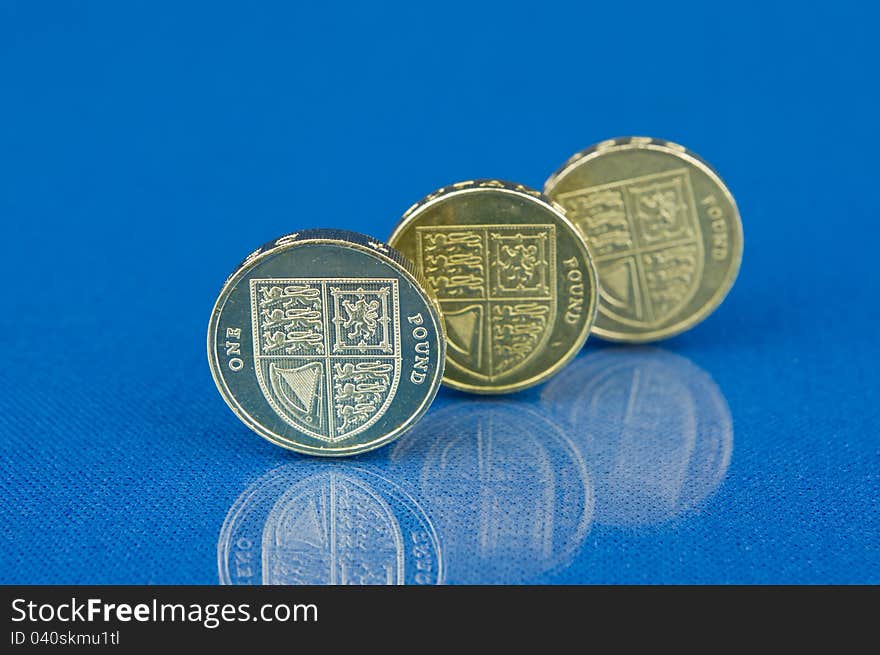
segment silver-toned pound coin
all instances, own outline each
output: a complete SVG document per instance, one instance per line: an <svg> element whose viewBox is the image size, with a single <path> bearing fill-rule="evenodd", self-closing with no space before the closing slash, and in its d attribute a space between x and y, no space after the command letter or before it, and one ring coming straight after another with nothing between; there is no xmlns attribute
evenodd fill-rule
<svg viewBox="0 0 880 655"><path fill-rule="evenodd" d="M443 374L445 340L439 306L426 285L421 283L412 264L387 245L356 233L333 230L309 230L281 237L250 254L225 283L211 315L208 332L208 357L213 377L224 400L248 427L277 445L303 453L318 455L349 455L371 450L391 441L411 427L427 409L436 394Z"/></svg>

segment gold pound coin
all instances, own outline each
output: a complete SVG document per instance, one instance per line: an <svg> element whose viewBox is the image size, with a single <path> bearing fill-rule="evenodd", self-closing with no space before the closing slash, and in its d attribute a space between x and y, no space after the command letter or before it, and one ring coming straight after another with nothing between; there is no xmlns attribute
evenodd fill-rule
<svg viewBox="0 0 880 655"><path fill-rule="evenodd" d="M628 137L604 141L572 157L545 183L545 193L564 207L566 213L585 236L595 258L601 288L598 314L592 331L610 341L645 342L663 339L688 330L707 317L722 301L736 280L742 255L743 239L740 217L734 199L716 172L701 158L677 144L644 137Z"/></svg>
<svg viewBox="0 0 880 655"><path fill-rule="evenodd" d="M537 191L524 186L492 180L460 182L436 191L407 210L388 242L415 263L423 278L440 301L447 332L446 366L442 382L456 389L485 394L513 392L538 384L554 374L580 350L590 331L596 310L598 289L595 266L583 238L559 207Z"/></svg>

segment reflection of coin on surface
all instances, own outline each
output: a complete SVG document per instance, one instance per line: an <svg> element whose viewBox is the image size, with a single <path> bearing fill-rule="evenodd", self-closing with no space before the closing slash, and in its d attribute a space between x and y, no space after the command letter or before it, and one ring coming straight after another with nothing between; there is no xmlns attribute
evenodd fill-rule
<svg viewBox="0 0 880 655"><path fill-rule="evenodd" d="M221 584L437 584L443 578L438 541L432 525L415 499L390 480L360 467L308 462L282 466L265 475L241 495L227 514L218 542L218 565Z"/></svg>
<svg viewBox="0 0 880 655"><path fill-rule="evenodd" d="M656 524L680 515L703 501L721 484L729 465L733 441L732 419L724 396L708 374L683 357L653 348L605 349L578 359L544 388L542 398L555 414L568 420L570 436L580 450L589 469L596 493L596 523L625 526Z"/></svg>
<svg viewBox="0 0 880 655"><path fill-rule="evenodd" d="M447 582L456 583L512 583L528 581L565 563L582 543L589 529L593 508L593 495L582 459L560 429L519 401L458 401L434 413L391 451L392 466L407 473L418 486L442 542Z"/></svg>

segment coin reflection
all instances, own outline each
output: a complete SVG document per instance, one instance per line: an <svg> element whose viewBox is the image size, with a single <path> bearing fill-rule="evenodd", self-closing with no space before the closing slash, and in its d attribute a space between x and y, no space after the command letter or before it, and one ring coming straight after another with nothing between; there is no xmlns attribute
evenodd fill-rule
<svg viewBox="0 0 880 655"><path fill-rule="evenodd" d="M618 526L636 526L662 523L687 512L709 496L721 483L729 466L733 442L732 419L723 394L707 373L683 357L655 348L615 348L578 358L542 390L542 399L554 415L565 421L569 435L587 463L596 494L595 523Z"/></svg>
<svg viewBox="0 0 880 655"><path fill-rule="evenodd" d="M415 481L441 537L447 581L454 583L512 583L528 581L566 562L582 542L588 532L593 509L593 496L585 465L575 448L556 425L529 408L528 403L504 400L478 401L467 398L432 413L389 452L393 468Z"/></svg>
<svg viewBox="0 0 880 655"><path fill-rule="evenodd" d="M218 562L220 581L225 584L434 584L442 581L442 567L438 539L431 523L417 501L399 486L379 473L362 467L303 460L280 467L265 475L240 496L229 512L223 526L218 546Z"/></svg>

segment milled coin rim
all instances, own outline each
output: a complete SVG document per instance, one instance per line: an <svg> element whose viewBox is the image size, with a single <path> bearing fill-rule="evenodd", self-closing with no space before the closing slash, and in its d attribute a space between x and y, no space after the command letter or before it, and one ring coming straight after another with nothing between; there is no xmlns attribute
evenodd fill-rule
<svg viewBox="0 0 880 655"><path fill-rule="evenodd" d="M394 248L395 241L422 213L438 203L456 195L489 191L505 193L531 201L554 214L563 225L567 227L584 254L590 280L594 292L591 296L589 306L586 310L587 318L571 348L552 366L546 369L540 374L519 382L490 388L451 380L444 374L441 382L452 389L483 395L497 395L517 392L541 384L554 375L574 358L582 349L592 330L598 308L599 287L597 269L587 242L581 232L567 216L562 206L539 191L521 184L492 179L459 182L439 189L413 205L407 210L392 232L387 241Z"/></svg>
<svg viewBox="0 0 880 655"><path fill-rule="evenodd" d="M589 160L596 159L609 153L624 150L649 150L678 157L706 174L721 190L723 195L734 209L736 246L733 250L730 267L723 283L700 309L686 318L665 328L635 334L612 331L593 325L592 333L604 340L619 343L646 343L664 340L686 332L700 324L720 306L731 290L738 276L741 266L744 243L741 215L732 193L713 167L698 155L678 143L649 137L620 137L600 142L572 156L545 181L544 188L545 195L563 178Z"/></svg>
<svg viewBox="0 0 880 655"><path fill-rule="evenodd" d="M401 259L401 263L376 248L371 248L360 243L325 237L298 237L303 232L280 237L274 241L275 245L265 250L260 249L246 259L225 282L212 309L207 331L207 352L211 374L221 396L236 416L250 429L274 444L297 453L325 457L334 457L354 455L371 451L392 442L411 428L424 416L434 399L440 387L445 366L445 350L446 340L445 325L439 307L439 302L434 298L429 286L420 281L414 266L411 272L406 264L413 265L399 253L394 251ZM230 391L219 371L221 363L215 349L215 337L222 309L232 290L241 279L260 262L269 257L306 244L325 244L354 249L377 257L407 278L426 300L425 304L434 315L434 321L438 328L439 355L437 369L427 393L415 412L399 426L392 431L373 441L334 449L310 447L290 440L267 429L249 415ZM351 232L353 236L371 240L367 235ZM341 234L345 231L327 229ZM383 242L375 240L378 245L385 246Z"/></svg>

